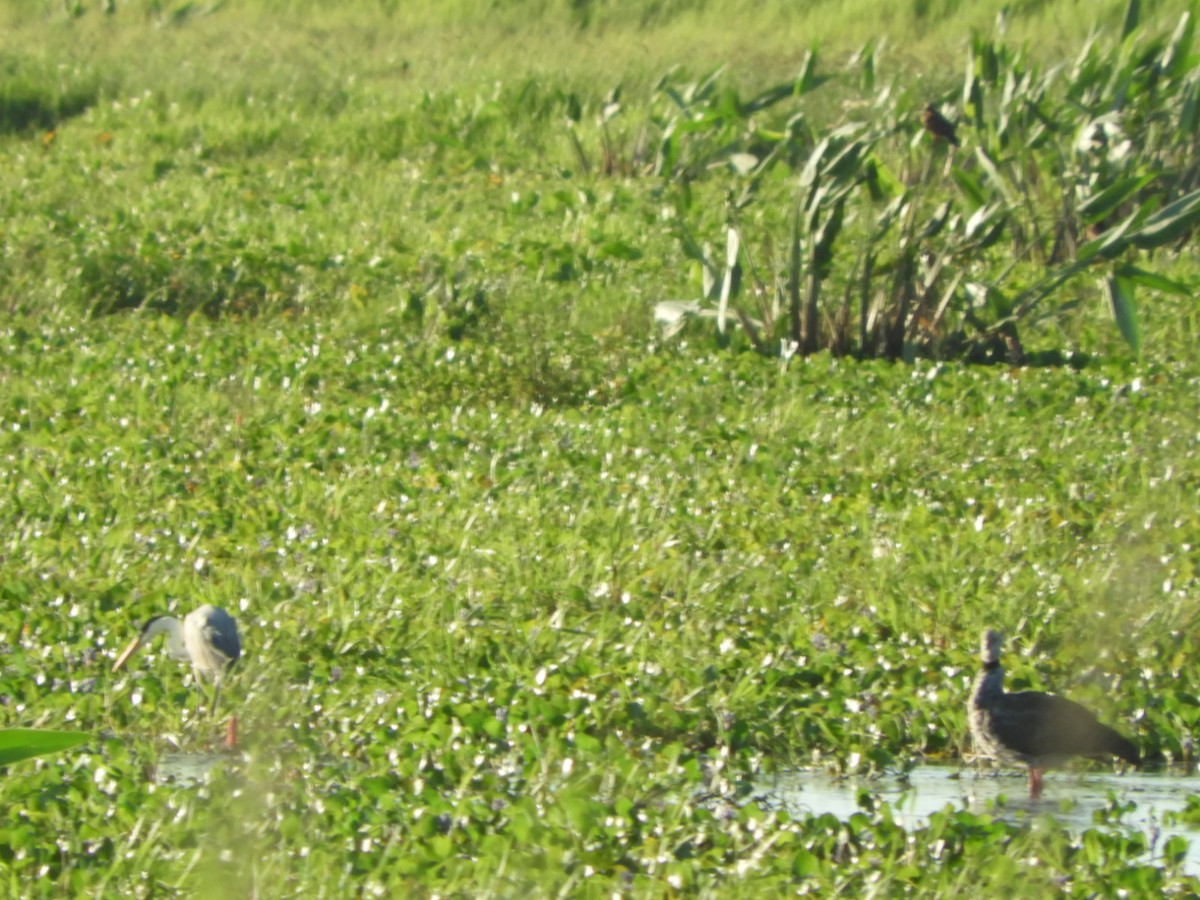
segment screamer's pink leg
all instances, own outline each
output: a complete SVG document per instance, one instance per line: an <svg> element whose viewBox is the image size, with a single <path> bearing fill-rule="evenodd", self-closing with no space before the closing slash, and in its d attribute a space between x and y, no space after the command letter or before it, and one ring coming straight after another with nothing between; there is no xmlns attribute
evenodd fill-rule
<svg viewBox="0 0 1200 900"><path fill-rule="evenodd" d="M1043 786L1043 770L1035 767L1030 767L1029 772L1029 779L1030 799L1036 800L1041 797Z"/></svg>

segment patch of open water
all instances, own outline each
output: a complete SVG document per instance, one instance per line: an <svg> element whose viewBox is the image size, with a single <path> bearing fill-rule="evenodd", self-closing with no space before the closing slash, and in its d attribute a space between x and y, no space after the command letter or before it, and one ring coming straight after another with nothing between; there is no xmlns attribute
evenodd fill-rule
<svg viewBox="0 0 1200 900"><path fill-rule="evenodd" d="M1042 798L1029 800L1024 770L996 774L955 767L930 765L916 767L904 778L836 779L824 773L803 770L781 773L756 785L756 795L764 795L768 803L778 804L792 816L832 814L842 820L859 811L858 792L863 789L891 805L895 821L909 829L926 826L929 816L948 807L988 815L1020 825L1046 815L1074 833L1094 828L1118 831L1140 830L1146 837L1153 862L1161 861L1161 848L1168 839L1178 834L1190 842L1183 869L1190 875L1200 875L1200 830L1180 824L1164 824L1164 814L1183 811L1188 794L1200 793L1200 777L1173 772L1079 773L1057 770L1047 773ZM1121 805L1135 804L1112 823L1098 822L1095 813L1109 808L1113 799Z"/></svg>
<svg viewBox="0 0 1200 900"><path fill-rule="evenodd" d="M156 785L172 785L184 787L193 787L203 784L207 779L208 774L220 760L229 758L227 754L211 752L201 753L171 752L160 756L154 769L152 780Z"/></svg>

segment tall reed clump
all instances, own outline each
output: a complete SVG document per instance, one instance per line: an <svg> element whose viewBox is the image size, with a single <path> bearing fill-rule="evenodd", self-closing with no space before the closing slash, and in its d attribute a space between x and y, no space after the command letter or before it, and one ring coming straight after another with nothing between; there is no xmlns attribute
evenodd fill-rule
<svg viewBox="0 0 1200 900"><path fill-rule="evenodd" d="M874 51L868 46L855 59L863 102L845 105L855 114L824 136L814 135L800 111L784 109L773 132L757 120L764 98L743 103L705 82L704 91L676 88L670 97L699 95L709 107L707 117L680 105L689 139L679 142L680 123L667 122L663 144L672 148L662 175L675 180L679 214L674 224L684 251L704 272L701 298L659 302L655 316L671 335L693 318L711 319L724 340L731 322L741 329L758 352L785 356L824 349L862 357L1003 359L1023 363L1022 326L1062 318L1089 296L1096 282L1122 336L1136 354L1143 340L1135 297L1138 288L1185 294L1191 289L1148 268L1152 254L1180 250L1200 221L1200 160L1196 155L1200 58L1193 54L1194 21L1186 12L1171 35L1143 35L1138 25L1138 3L1131 0L1119 40L1107 46L1092 38L1071 66L1043 70L997 38L975 36L970 44L956 127L961 147L922 130L910 97L891 86L876 89ZM723 223L726 251L723 261L698 237L691 182L702 170L680 168L678 161L699 156L712 168L722 160L731 182ZM790 92L779 87L763 95L770 105L796 104L819 83L809 60ZM786 218L759 208L782 178L791 181L794 200Z"/></svg>

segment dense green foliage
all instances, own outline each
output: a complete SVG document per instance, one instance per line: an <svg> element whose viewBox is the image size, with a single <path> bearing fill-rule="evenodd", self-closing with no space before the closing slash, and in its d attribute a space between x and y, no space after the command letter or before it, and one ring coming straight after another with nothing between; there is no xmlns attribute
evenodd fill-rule
<svg viewBox="0 0 1200 900"><path fill-rule="evenodd" d="M97 735L79 751L11 766L0 783L2 890L14 896L630 895L914 892L1009 896L1013 886L1082 895L1193 890L1178 841L1160 845L1115 821L1081 832L950 808L921 828L901 827L868 788L854 817L787 816L751 791L761 771L799 764L867 775L962 759L968 749L964 706L982 626L1009 631L1013 685L1060 690L1097 708L1161 762L1190 762L1200 708L1196 629L1200 389L1195 299L1164 292L1140 308L1141 359L1131 355L1093 286L1072 287L1088 301L1021 334L1044 367L855 361L821 352L784 361L730 347L700 327L662 341L651 319L655 302L701 290L677 217L720 233L739 172L701 165L684 180L648 173L675 102L656 85L668 61L700 66L661 82L674 90L731 59L720 83L748 98L779 82L780 43L767 44L761 70L737 67L746 46L719 42L694 8L649 23L666 35L708 34L720 53L628 49L615 4L575 4L594 13L574 54L551 29L527 35L551 60L520 52L520 20L496 13L508 47L469 46L431 6L402 26L372 5L349 5L341 17L299 3L247 11L121 3L116 11L24 3L6 13L23 43L0 74L2 203L0 449L4 576L0 584L0 726L51 727ZM197 752L219 741L220 726L199 715L183 669L153 648L112 677L112 657L146 615L215 602L239 617L246 654L221 702L241 720L241 746L196 787L162 777L174 745ZM922 71L897 105L895 153L922 153L918 114L929 86L957 84L958 56L948 74ZM807 113L814 136L861 87L862 60L830 68ZM1194 289L1197 264L1190 245L1156 252L1152 266ZM793 203L795 180L784 164L762 193Z"/></svg>

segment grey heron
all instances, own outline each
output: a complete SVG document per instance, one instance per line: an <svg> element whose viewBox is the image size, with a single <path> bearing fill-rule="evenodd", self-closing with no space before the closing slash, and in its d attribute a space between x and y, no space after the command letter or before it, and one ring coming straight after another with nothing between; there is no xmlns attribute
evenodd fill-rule
<svg viewBox="0 0 1200 900"><path fill-rule="evenodd" d="M1113 729L1099 722L1094 714L1079 704L1059 696L1035 691L1005 692L1000 658L1002 636L997 630L984 631L982 642L983 669L977 678L968 709L970 727L979 755L1003 761L1024 763L1028 767L1030 796L1034 800L1041 796L1043 771L1077 755L1089 756L1111 754L1136 765L1140 762L1137 746Z"/></svg>
<svg viewBox="0 0 1200 900"><path fill-rule="evenodd" d="M153 617L146 621L139 634L119 655L112 668L113 673L118 671L141 646L161 633L167 635L167 652L174 658L191 663L198 689L202 680L212 681L213 685L210 714L214 715L221 685L229 669L241 656L241 647L236 620L223 609L205 603L181 620L173 616L163 615ZM236 733L236 720L232 720L229 735L230 743Z"/></svg>

